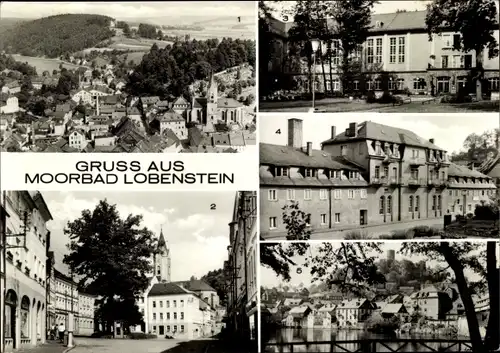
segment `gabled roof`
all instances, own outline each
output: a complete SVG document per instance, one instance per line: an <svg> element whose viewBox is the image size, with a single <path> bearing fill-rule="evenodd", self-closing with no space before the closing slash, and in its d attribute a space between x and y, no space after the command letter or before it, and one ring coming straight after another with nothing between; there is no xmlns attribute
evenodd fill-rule
<svg viewBox="0 0 500 353"><path fill-rule="evenodd" d="M459 177L469 177L490 179L490 177L475 170L472 170L464 166L458 165L454 163L450 163L450 165L448 171L448 175L454 177L452 176Z"/></svg>
<svg viewBox="0 0 500 353"><path fill-rule="evenodd" d="M178 105L189 105L189 104L185 98L181 96L179 97L173 102L173 106ZM158 102L158 106L159 104L161 102Z"/></svg>
<svg viewBox="0 0 500 353"><path fill-rule="evenodd" d="M154 284L148 294L148 296L158 296L171 295L186 294L190 294L187 290L176 284L172 282L168 283L162 282L164 283L160 283Z"/></svg>
<svg viewBox="0 0 500 353"><path fill-rule="evenodd" d="M399 303L393 303L389 304L386 304L382 309L382 313L392 314L403 313L407 312L405 307L403 304Z"/></svg>
<svg viewBox="0 0 500 353"><path fill-rule="evenodd" d="M180 281L172 282L190 291L197 292L204 291L216 292L216 290L210 286L210 285L205 282L201 280L191 280L187 281Z"/></svg>
<svg viewBox="0 0 500 353"><path fill-rule="evenodd" d="M361 123L357 124L357 132L355 137L347 136L345 131L339 134L334 138L322 142L322 145L338 144L344 142L369 139L394 143L405 145L431 149L436 150L444 150L409 130L398 128L369 121L366 121Z"/></svg>
<svg viewBox="0 0 500 353"><path fill-rule="evenodd" d="M220 108L237 108L243 106L243 104L232 98L218 98L217 103L217 107Z"/></svg>

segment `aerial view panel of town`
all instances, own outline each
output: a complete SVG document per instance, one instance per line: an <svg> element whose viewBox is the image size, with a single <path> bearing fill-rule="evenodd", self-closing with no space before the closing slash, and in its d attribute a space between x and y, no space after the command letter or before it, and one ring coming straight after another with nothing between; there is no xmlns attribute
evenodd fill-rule
<svg viewBox="0 0 500 353"><path fill-rule="evenodd" d="M499 345L499 265L499 242L398 242L261 243L260 293L261 297L261 352L497 352Z"/></svg>
<svg viewBox="0 0 500 353"><path fill-rule="evenodd" d="M144 9L137 3L130 3L121 11L104 3L91 5L99 11L87 13L85 3L50 8L46 2L29 5L51 15L36 15L27 10L26 3L2 3L2 20L0 24L0 144L1 151L16 152L167 152L199 153L242 152L256 149L255 127L256 123L255 109L256 5L252 2L226 2L224 9L214 2L206 15L200 12L200 3L156 3Z"/></svg>

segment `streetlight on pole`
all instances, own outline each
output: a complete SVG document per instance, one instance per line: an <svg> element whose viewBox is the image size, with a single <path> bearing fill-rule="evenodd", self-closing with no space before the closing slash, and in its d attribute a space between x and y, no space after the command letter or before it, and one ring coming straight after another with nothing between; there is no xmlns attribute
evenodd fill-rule
<svg viewBox="0 0 500 353"><path fill-rule="evenodd" d="M318 50L320 45L320 41L317 39L311 39L312 55L313 62L312 65L312 112L314 112L315 108L315 83L316 77L315 73L316 67L316 54Z"/></svg>

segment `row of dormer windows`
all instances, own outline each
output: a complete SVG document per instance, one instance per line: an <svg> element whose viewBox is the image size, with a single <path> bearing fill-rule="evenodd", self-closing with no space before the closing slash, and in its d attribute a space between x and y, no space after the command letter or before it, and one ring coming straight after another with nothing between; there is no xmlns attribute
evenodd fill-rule
<svg viewBox="0 0 500 353"><path fill-rule="evenodd" d="M341 179L344 177L353 180L360 180L360 174L358 171L346 170L340 170L322 169L327 177L331 179ZM303 167L299 168L299 172L306 178L315 178L319 176L320 169L314 168L309 168ZM290 167L274 167L274 175L277 177L290 177Z"/></svg>

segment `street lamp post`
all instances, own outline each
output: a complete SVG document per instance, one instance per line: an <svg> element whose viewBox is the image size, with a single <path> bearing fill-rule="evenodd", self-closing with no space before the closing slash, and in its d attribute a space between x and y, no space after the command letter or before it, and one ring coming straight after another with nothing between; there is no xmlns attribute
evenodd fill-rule
<svg viewBox="0 0 500 353"><path fill-rule="evenodd" d="M315 81L316 77L315 73L316 65L316 52L317 52L319 48L320 42L318 39L312 39L311 41L312 53L312 58L313 60L312 67L312 111L316 110L315 109Z"/></svg>

